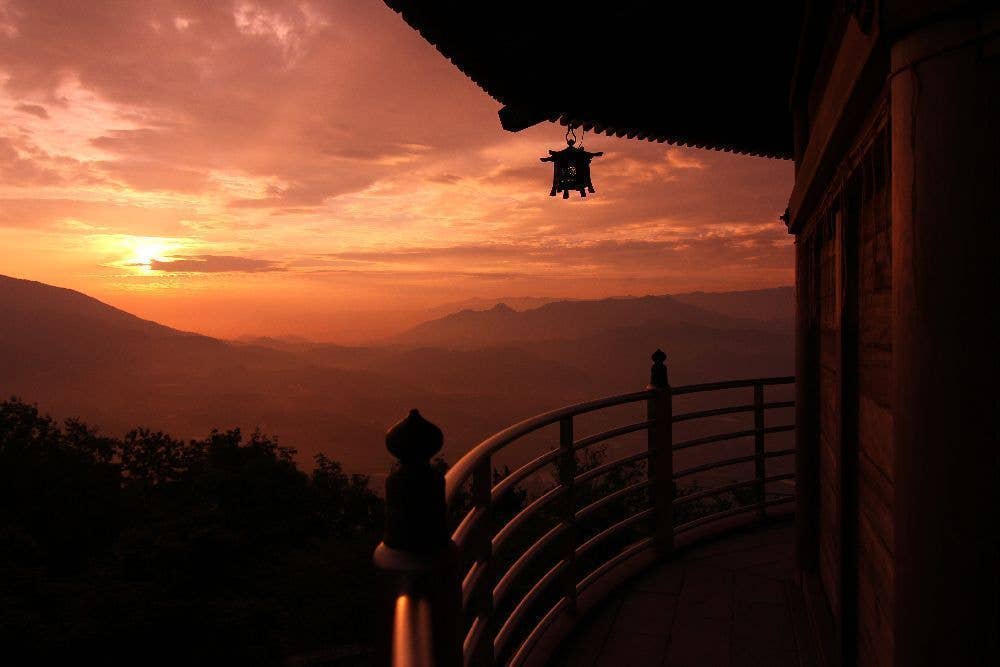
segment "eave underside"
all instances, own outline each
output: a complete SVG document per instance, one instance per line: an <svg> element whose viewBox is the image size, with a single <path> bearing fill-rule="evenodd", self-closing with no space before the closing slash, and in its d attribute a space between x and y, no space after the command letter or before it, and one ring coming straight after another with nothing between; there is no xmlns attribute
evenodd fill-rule
<svg viewBox="0 0 1000 667"><path fill-rule="evenodd" d="M576 6L571 14L563 4L516 1L503 3L423 2L416 0L385 0L420 34L503 107L499 115L505 128L514 131L545 121L558 121L605 134L779 158L792 157L792 124L789 109L789 93L800 15L796 2L732 3L720 7L710 3L653 3L630 1Z"/></svg>

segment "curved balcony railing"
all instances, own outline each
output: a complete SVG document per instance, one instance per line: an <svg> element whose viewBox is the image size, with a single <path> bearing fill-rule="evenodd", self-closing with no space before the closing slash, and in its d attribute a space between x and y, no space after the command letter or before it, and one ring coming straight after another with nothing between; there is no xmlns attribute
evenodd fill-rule
<svg viewBox="0 0 1000 667"><path fill-rule="evenodd" d="M770 459L794 456L794 448L766 449L765 436L793 430L795 424L765 425L766 411L794 407L793 400L765 402L765 387L794 383L794 377L772 377L672 387L668 384L663 352L656 351L649 387L641 391L589 401L547 412L504 429L469 451L444 476L421 489L413 483L415 469L400 451L413 445L430 480L434 469L426 463L440 446L440 431L413 413L386 436L389 447L403 462L387 483L387 534L375 557L382 568L402 573L396 596L390 656L393 665L459 665L523 664L556 619L576 613L579 598L614 569L644 552L666 558L678 535L743 514L764 518L769 508L795 501L793 491L768 491L778 483L792 484L794 472L767 473ZM495 464L507 447L547 427L559 425L558 445L501 476ZM674 425L743 413L753 414L753 428L674 440ZM645 419L629 421L577 439L573 432L582 415L602 415L627 404L645 404ZM674 413L674 397L752 388L752 402ZM702 460L675 470L677 452L743 438L754 440L752 453ZM594 446L646 431L645 448L605 461L585 456ZM752 475L708 487L687 485L685 494L677 491L686 481L741 464L754 467ZM553 470L554 485L532 497L523 490L526 480L546 470ZM596 528L587 523L601 513L612 522ZM457 523L449 539L444 514ZM522 488L519 504L508 502ZM615 476L616 484L599 483ZM724 496L729 502L707 502Z"/></svg>

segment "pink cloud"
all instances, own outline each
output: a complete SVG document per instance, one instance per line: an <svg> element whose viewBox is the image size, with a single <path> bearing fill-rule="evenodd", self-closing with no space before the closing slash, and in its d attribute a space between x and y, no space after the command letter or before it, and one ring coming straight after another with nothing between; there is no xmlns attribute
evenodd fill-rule
<svg viewBox="0 0 1000 667"><path fill-rule="evenodd" d="M26 114L32 115L38 118L44 119L48 119L49 115L46 109L41 105L21 103L15 106L15 110Z"/></svg>

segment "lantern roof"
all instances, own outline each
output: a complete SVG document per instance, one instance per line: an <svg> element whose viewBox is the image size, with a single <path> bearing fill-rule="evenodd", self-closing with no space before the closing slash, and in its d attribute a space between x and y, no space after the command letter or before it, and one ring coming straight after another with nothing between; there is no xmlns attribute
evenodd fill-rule
<svg viewBox="0 0 1000 667"><path fill-rule="evenodd" d="M576 146L570 144L565 148L558 151L549 149L550 158L541 158L542 161L550 161L551 157L567 154L574 156L591 157L603 156L603 151L595 152L586 151L583 146Z"/></svg>
<svg viewBox="0 0 1000 667"><path fill-rule="evenodd" d="M557 121L600 133L770 157L791 158L793 135L789 100L802 10L800 1L782 0L767 3L649 2L638 0L574 4L568 13L566 4L516 0L499 3L480 3L463 0L384 0L395 11L490 96L504 105L499 114L503 128L514 132L544 121Z"/></svg>

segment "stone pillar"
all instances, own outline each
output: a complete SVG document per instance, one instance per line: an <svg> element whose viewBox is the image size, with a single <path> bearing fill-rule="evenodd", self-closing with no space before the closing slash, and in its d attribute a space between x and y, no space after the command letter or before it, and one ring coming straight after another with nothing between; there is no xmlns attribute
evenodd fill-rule
<svg viewBox="0 0 1000 667"><path fill-rule="evenodd" d="M890 90L892 151L894 419L895 439L895 664L903 666L992 664L998 657L1000 554L998 547L998 464L1000 453L997 362L1000 333L997 326L1000 205L1000 21L994 16L936 22L910 33L892 45Z"/></svg>
<svg viewBox="0 0 1000 667"><path fill-rule="evenodd" d="M391 428L386 435L386 448L398 459L399 465L386 479L386 511L384 535L374 554L375 565L386 574L393 609L385 613L392 618L383 657L394 667L456 667L462 664L461 613L461 583L458 577L457 549L448 534L444 475L429 461L442 448L443 436L439 428L422 417L417 410L411 410L408 416Z"/></svg>

